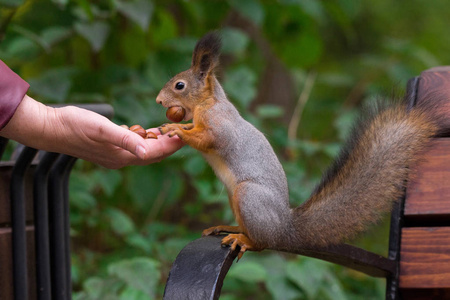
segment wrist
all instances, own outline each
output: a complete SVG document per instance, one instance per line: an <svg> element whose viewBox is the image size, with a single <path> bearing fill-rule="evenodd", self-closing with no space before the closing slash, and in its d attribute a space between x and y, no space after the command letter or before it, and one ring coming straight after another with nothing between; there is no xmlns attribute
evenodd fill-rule
<svg viewBox="0 0 450 300"><path fill-rule="evenodd" d="M14 140L22 144L35 148L48 150L44 147L50 143L46 143L54 133L55 122L56 123L54 109L34 100L30 96L25 95L8 124L0 131L1 136Z"/></svg>

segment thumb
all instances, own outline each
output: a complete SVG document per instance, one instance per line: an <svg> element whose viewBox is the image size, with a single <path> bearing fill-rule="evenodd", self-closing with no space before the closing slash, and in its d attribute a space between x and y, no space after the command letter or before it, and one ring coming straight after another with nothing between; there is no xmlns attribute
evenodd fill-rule
<svg viewBox="0 0 450 300"><path fill-rule="evenodd" d="M110 142L116 146L117 146L132 153L144 161L148 152L147 145L144 140L140 135L117 125L114 123L112 127L108 126L109 132L104 133L111 138Z"/></svg>

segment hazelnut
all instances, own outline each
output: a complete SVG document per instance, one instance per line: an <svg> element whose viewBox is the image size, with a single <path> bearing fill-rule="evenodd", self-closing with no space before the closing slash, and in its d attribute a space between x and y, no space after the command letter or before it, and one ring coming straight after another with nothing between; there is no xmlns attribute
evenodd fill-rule
<svg viewBox="0 0 450 300"><path fill-rule="evenodd" d="M168 109L166 113L166 117L171 121L176 123L180 122L184 119L186 112L184 108L179 106L173 106Z"/></svg>
<svg viewBox="0 0 450 300"><path fill-rule="evenodd" d="M157 135L155 133L151 132L147 132L146 138L149 139L157 139Z"/></svg>
<svg viewBox="0 0 450 300"><path fill-rule="evenodd" d="M138 134L142 137L145 138L147 137L147 133L145 129L141 126L139 125L134 125L130 127L129 130L134 132Z"/></svg>

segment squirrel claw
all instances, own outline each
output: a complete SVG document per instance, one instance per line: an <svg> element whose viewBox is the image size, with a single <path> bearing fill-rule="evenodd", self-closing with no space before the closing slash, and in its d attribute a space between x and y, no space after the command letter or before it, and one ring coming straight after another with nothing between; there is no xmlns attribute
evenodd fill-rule
<svg viewBox="0 0 450 300"><path fill-rule="evenodd" d="M213 227L203 230L202 234L203 238L204 236L217 235L221 232L217 227Z"/></svg>
<svg viewBox="0 0 450 300"><path fill-rule="evenodd" d="M236 261L239 261L247 250L254 251L258 251L262 250L255 246L253 242L245 235L240 233L241 234L230 234L223 238L222 241L222 245L229 245L232 251L234 251L238 245L240 248L240 250L238 254L238 260Z"/></svg>

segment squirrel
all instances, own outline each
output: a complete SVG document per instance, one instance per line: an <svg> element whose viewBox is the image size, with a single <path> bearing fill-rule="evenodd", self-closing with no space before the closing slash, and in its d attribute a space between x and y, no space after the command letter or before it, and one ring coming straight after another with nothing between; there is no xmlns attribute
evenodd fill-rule
<svg viewBox="0 0 450 300"><path fill-rule="evenodd" d="M390 211L394 202L403 195L410 171L409 167L419 160L423 151L429 147L431 138L439 134L448 122L440 115L437 103L426 101L409 109L405 101L386 105L378 105L356 126L350 139L308 200L298 207L290 208L287 179L282 166L268 141L262 133L241 117L238 111L228 99L214 72L219 63L221 39L217 32L210 32L198 41L193 52L191 68L176 75L166 83L156 98L156 102L167 108L182 107L185 121L193 120L187 124L165 124L158 128L162 134L176 135L188 145L200 151L227 189L230 205L238 226L220 225L203 230L202 236L229 233L222 240L222 245L230 245L233 250L239 245L238 260L246 250L259 251L267 248L275 250L286 251L316 247L325 247L342 243L353 238L379 219L382 214Z"/></svg>

